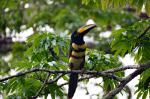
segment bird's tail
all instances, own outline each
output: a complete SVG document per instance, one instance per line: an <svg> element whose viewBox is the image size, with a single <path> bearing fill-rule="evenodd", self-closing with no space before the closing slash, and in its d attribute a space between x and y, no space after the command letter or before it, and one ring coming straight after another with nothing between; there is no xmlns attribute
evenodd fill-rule
<svg viewBox="0 0 150 99"><path fill-rule="evenodd" d="M77 87L78 79L78 74L76 73L71 73L70 75L69 84L68 95L68 99L72 99L73 96Z"/></svg>

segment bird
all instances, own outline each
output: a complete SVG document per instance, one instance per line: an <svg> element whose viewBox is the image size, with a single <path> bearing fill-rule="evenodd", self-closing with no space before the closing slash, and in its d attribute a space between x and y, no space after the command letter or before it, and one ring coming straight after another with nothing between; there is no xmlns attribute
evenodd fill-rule
<svg viewBox="0 0 150 99"><path fill-rule="evenodd" d="M85 54L86 48L90 48L94 46L93 45L92 43L86 43L84 40L84 36L91 30L96 27L96 24L88 24L90 25L85 25L74 31L71 35L70 47L69 56L69 67L71 71L74 70L82 70L80 71L84 70L85 56ZM78 74L76 73L71 73L69 79L68 95L68 99L72 99L76 90L78 81Z"/></svg>

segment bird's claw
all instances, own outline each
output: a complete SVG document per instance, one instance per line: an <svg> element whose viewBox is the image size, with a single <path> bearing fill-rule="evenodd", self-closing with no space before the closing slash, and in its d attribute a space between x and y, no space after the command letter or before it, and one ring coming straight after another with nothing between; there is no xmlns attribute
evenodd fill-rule
<svg viewBox="0 0 150 99"><path fill-rule="evenodd" d="M81 68L81 76L83 76L83 74L85 71L84 67L82 70Z"/></svg>

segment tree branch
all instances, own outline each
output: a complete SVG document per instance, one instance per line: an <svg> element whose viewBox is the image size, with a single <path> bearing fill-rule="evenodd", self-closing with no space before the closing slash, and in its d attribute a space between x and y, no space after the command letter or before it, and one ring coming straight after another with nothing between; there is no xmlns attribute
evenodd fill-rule
<svg viewBox="0 0 150 99"><path fill-rule="evenodd" d="M127 76L128 77L123 78L123 80L117 87L116 89L115 87L115 89L111 91L107 94L106 95L104 98L105 99L111 99L123 89L125 85L137 76L141 74L145 69L150 67L150 62L149 62L146 64L140 65L139 69L134 71L134 72Z"/></svg>
<svg viewBox="0 0 150 99"><path fill-rule="evenodd" d="M91 78L99 76L111 78L120 82L120 83L115 89L111 91L102 98L105 99L111 99L123 89L125 85L137 76L141 74L145 69L150 68L150 61L144 64L136 65L132 65L124 66L116 68L103 71L86 71L84 72L80 70L67 71L57 70L42 69L38 68L34 68L23 72L19 72L18 74L0 79L0 82L6 81L13 78L26 75L27 74L37 72L47 72L49 74L61 74L59 75L54 79L49 82L48 83L48 78L46 78L42 86L38 92L37 91L36 97L38 96L43 89L45 85L46 84L50 84L55 82L60 79L63 75L73 73L83 74L90 75L90 76L83 78L82 78L77 81L82 81L82 80ZM126 77L122 78L115 75L113 73L126 70L128 69L136 69L135 71ZM61 87L67 84L68 84L68 82L60 85L59 86Z"/></svg>
<svg viewBox="0 0 150 99"><path fill-rule="evenodd" d="M118 88L116 88L108 93L108 94L105 95L104 99L111 99L123 89L125 85L137 76L141 74L145 69L150 68L150 61L145 64L142 64L137 66L137 70L136 70L132 73L126 77L124 78L123 79L121 83L116 87Z"/></svg>
<svg viewBox="0 0 150 99"><path fill-rule="evenodd" d="M115 80L117 80L121 81L122 80L118 77L114 75L111 74L117 72L122 71L128 69L135 69L146 68L150 68L150 62L147 62L149 63L138 65L132 65L124 66L116 68L103 71L86 71L84 72L80 70L67 71L57 70L51 70L47 69L35 68L22 72L20 72L15 75L14 75L7 77L1 78L0 81L1 82L11 79L15 77L23 76L24 75L35 72L47 72L53 74L65 74L76 73L81 74L79 73L90 75L94 75L103 76L107 77L112 78Z"/></svg>
<svg viewBox="0 0 150 99"><path fill-rule="evenodd" d="M144 64L132 65L123 66L116 68L110 69L102 72L107 73L113 73L125 70L130 69L139 69L146 68L144 69L149 68L150 68L150 61Z"/></svg>
<svg viewBox="0 0 150 99"><path fill-rule="evenodd" d="M104 76L110 78L111 78L118 81L122 81L123 80L119 77L117 77L117 76L110 73L106 73L102 71L103 72L99 71L100 72L96 71L86 71L84 72L81 70L65 71L54 70L44 69L35 68L24 72L22 72L18 73L18 74L7 77L0 79L0 82L2 82L13 78L16 77L22 76L30 73L37 72L43 71L41 72L47 72L53 74L60 74L60 73L65 75L66 74L75 73L82 74L80 73L90 75L100 76Z"/></svg>

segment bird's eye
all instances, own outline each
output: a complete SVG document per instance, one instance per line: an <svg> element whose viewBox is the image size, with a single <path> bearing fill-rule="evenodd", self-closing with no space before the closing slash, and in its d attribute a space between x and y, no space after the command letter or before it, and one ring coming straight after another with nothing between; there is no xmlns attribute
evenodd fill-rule
<svg viewBox="0 0 150 99"><path fill-rule="evenodd" d="M76 34L75 33L74 38L77 38L79 36Z"/></svg>

